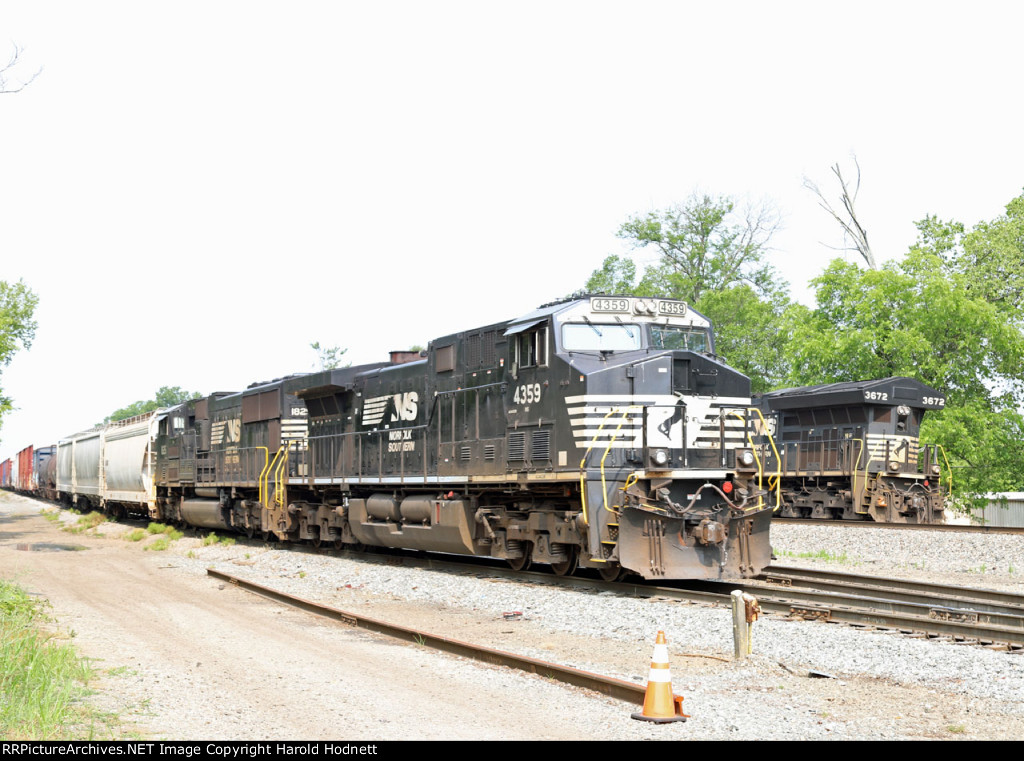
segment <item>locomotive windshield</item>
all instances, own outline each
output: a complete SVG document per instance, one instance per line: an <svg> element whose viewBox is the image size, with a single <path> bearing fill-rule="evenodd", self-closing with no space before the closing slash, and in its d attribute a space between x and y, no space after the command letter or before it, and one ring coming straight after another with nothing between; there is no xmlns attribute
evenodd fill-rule
<svg viewBox="0 0 1024 761"><path fill-rule="evenodd" d="M688 350L698 352L708 352L708 337L707 330L676 326L651 324L650 329L650 345L654 349Z"/></svg>
<svg viewBox="0 0 1024 761"><path fill-rule="evenodd" d="M641 333L640 326L633 324L600 324L588 322L583 324L578 323L564 324L562 334L563 349L567 351L627 351L641 348Z"/></svg>

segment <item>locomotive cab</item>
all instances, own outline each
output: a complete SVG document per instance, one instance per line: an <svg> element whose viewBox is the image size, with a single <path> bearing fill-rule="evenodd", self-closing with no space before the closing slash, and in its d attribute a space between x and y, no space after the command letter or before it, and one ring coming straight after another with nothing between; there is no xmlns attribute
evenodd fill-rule
<svg viewBox="0 0 1024 761"><path fill-rule="evenodd" d="M575 522L582 530L579 562L612 577L624 569L649 578L666 577L712 578L748 575L768 563L767 532L770 506L755 478L759 469L748 444L750 380L715 358L713 333L709 321L680 301L623 297L596 297L550 305L511 323L507 330L512 379L506 399L510 446L528 483L531 467L544 466L556 479L572 479L579 501Z"/></svg>

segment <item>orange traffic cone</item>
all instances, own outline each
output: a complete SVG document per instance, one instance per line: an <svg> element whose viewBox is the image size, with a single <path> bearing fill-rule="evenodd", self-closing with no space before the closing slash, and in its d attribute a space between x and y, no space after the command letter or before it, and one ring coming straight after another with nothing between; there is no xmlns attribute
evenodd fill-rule
<svg viewBox="0 0 1024 761"><path fill-rule="evenodd" d="M682 710L683 696L673 696L666 639L663 631L658 631L652 659L642 712L630 714L633 719L662 723L685 721L688 717Z"/></svg>

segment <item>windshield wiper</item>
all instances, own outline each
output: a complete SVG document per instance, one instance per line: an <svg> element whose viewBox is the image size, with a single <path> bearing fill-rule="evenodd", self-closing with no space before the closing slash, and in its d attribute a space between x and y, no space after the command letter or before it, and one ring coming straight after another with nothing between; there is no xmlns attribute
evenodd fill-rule
<svg viewBox="0 0 1024 761"><path fill-rule="evenodd" d="M603 338L603 335L596 325L593 324L585 314L582 318L585 323L591 327L600 338Z"/></svg>

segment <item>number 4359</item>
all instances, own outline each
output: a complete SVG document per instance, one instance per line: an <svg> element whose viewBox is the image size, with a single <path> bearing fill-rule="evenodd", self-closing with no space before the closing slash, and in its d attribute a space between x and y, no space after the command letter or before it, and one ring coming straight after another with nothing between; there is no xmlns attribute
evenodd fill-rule
<svg viewBox="0 0 1024 761"><path fill-rule="evenodd" d="M531 404L540 401L541 395L541 385L536 383L532 384L519 385L515 389L513 401L518 404Z"/></svg>

